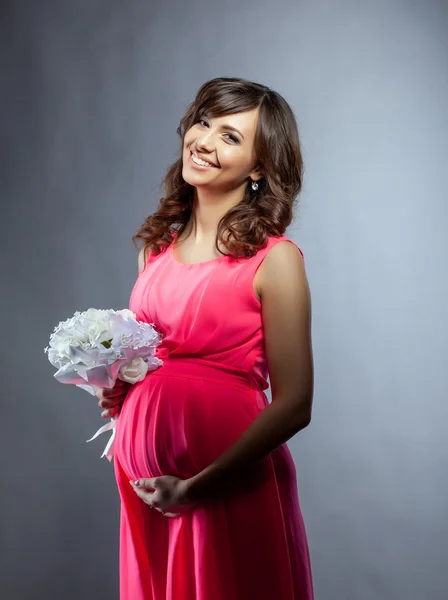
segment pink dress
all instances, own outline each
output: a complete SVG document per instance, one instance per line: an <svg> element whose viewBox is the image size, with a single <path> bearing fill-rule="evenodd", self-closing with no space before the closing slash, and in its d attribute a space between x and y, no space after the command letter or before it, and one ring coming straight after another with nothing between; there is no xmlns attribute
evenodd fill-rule
<svg viewBox="0 0 448 600"><path fill-rule="evenodd" d="M295 466L288 447L284 444L255 466L243 481L239 480L221 497L201 503L179 517L166 517L140 500L129 484L130 479L175 475L184 479L195 475L219 457L244 431L269 402L263 390L268 389L266 357L264 353L261 305L252 287L255 272L271 247L278 242L290 238L271 236L267 246L250 259L234 259L224 256L194 264L179 263L173 254L173 244L157 256L150 256L133 289L129 306L139 320L151 323L165 336L156 353L165 363L131 388L123 404L116 429L114 468L121 500L120 535L120 600L313 600L313 589L310 559L305 528L299 503Z"/></svg>

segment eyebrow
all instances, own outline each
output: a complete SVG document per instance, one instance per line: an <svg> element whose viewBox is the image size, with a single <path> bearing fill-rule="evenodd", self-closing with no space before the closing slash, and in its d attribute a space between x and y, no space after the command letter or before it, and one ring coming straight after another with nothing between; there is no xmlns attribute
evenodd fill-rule
<svg viewBox="0 0 448 600"><path fill-rule="evenodd" d="M240 130L239 130L235 127L228 124L224 124L222 125L221 126L221 130L226 129L236 132L244 139L245 139L243 134L242 134ZM200 117L202 118L206 118L210 119L212 117L210 117L206 114L204 114Z"/></svg>
<svg viewBox="0 0 448 600"><path fill-rule="evenodd" d="M240 134L243 139L244 139L244 137L242 133L236 128L230 125L226 124L225 124L221 126L221 129L228 129L236 132Z"/></svg>

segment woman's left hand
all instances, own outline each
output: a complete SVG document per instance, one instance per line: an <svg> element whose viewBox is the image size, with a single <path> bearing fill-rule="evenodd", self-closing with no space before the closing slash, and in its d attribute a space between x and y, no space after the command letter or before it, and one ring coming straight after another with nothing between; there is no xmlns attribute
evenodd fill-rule
<svg viewBox="0 0 448 600"><path fill-rule="evenodd" d="M153 478L140 479L135 481L130 481L131 486L139 497L152 508L154 508L167 517L177 517L191 509L196 503L189 500L187 494L187 481L171 475L166 475Z"/></svg>

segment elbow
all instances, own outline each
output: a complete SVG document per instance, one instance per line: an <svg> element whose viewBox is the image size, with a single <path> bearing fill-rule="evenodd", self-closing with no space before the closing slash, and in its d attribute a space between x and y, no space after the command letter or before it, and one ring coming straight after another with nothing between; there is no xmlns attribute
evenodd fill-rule
<svg viewBox="0 0 448 600"><path fill-rule="evenodd" d="M299 429L304 429L310 425L312 417L312 400L301 403L298 412L297 417L297 421Z"/></svg>
<svg viewBox="0 0 448 600"><path fill-rule="evenodd" d="M304 429L310 425L311 421L311 414L307 414L309 415L302 416L300 420L299 419L299 424L300 430Z"/></svg>
<svg viewBox="0 0 448 600"><path fill-rule="evenodd" d="M295 410L292 416L290 411L288 421L293 429L296 433L305 428L309 426L311 422L311 413L308 411L299 410L299 411Z"/></svg>
<svg viewBox="0 0 448 600"><path fill-rule="evenodd" d="M281 409L284 414L284 418L288 423L290 427L293 427L296 432L307 427L311 423L312 409L312 398L310 399L307 395L306 400L302 397L299 401L295 400L291 400L287 402L275 402L276 405ZM274 404L274 398L272 404Z"/></svg>

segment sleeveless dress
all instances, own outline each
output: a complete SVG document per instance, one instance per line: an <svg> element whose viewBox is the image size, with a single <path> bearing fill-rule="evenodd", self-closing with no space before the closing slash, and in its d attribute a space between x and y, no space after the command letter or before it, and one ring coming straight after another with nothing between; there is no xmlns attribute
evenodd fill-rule
<svg viewBox="0 0 448 600"><path fill-rule="evenodd" d="M295 466L289 449L285 443L253 467L245 478L239 478L222 497L200 503L179 517L166 517L143 502L132 489L128 480L174 474L183 479L192 477L217 459L247 428L268 403L266 395L268 370L264 350L261 305L253 289L253 277L271 247L281 240L293 242L285 236L270 236L267 246L250 259L221 256L208 261L190 264L180 263L173 254L176 231L171 245L156 256L150 255L132 290L129 306L139 320L151 323L165 336L156 353L165 363L129 389L117 421L114 454L114 469L121 502L120 525L120 600L313 600L313 589L309 549L299 501Z"/></svg>

